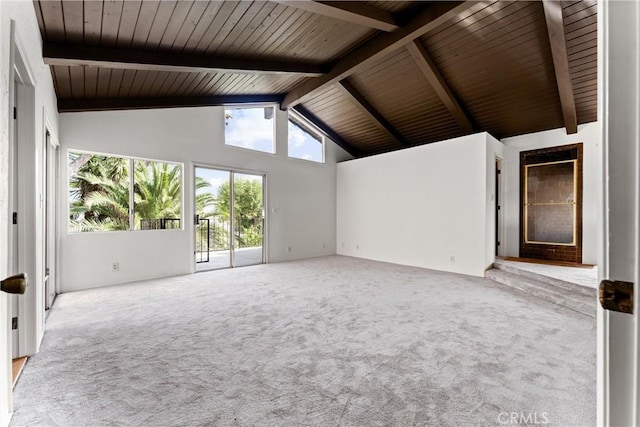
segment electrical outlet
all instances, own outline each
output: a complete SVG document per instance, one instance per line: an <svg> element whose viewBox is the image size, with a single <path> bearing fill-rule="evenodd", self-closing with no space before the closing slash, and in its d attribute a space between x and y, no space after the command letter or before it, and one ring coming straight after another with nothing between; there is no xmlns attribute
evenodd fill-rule
<svg viewBox="0 0 640 427"><path fill-rule="evenodd" d="M292 247L290 246L288 246L287 249L288 252L291 252L292 251Z"/></svg>
<svg viewBox="0 0 640 427"><path fill-rule="evenodd" d="M455 263L456 259L456 258L453 254L450 258L450 262Z"/></svg>
<svg viewBox="0 0 640 427"><path fill-rule="evenodd" d="M325 249L326 247L326 242L322 242L322 248Z"/></svg>
<svg viewBox="0 0 640 427"><path fill-rule="evenodd" d="M112 265L112 272L116 272L119 271L119 262L114 262Z"/></svg>
<svg viewBox="0 0 640 427"><path fill-rule="evenodd" d="M359 249L359 245L357 243L356 248L357 249Z"/></svg>

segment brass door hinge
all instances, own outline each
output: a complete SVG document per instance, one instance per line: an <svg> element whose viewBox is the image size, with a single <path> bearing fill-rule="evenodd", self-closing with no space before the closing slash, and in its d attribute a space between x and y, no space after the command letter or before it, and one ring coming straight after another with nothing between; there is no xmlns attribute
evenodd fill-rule
<svg viewBox="0 0 640 427"><path fill-rule="evenodd" d="M634 309L633 305L634 291L633 283L620 281L608 280L603 280L599 286L599 299L602 307L608 310L631 314L633 314Z"/></svg>

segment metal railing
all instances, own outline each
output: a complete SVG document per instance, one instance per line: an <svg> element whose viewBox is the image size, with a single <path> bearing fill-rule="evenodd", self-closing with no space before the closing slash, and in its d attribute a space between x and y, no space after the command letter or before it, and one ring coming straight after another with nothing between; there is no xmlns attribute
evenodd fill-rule
<svg viewBox="0 0 640 427"><path fill-rule="evenodd" d="M180 222L180 218L153 218L149 219L140 219L140 229L143 230L174 229L178 229L181 227Z"/></svg>
<svg viewBox="0 0 640 427"><path fill-rule="evenodd" d="M195 221L196 229L195 233L196 247L195 251L196 263L204 263L209 262L209 253L217 251L227 251L231 249L230 240L230 222L227 218L217 215L211 215L205 218L201 217L198 214ZM263 218L254 218L247 221L249 224L242 226L243 219L248 219L240 217L235 222L236 225L233 230L234 248L239 249L253 247L262 246L263 242L263 236L264 222Z"/></svg>

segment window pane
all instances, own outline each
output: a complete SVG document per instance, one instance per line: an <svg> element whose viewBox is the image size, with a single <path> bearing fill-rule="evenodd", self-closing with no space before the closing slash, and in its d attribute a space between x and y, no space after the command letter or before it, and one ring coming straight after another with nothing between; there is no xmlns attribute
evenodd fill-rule
<svg viewBox="0 0 640 427"><path fill-rule="evenodd" d="M527 203L573 203L574 199L574 161L570 162L544 165L532 165L527 167Z"/></svg>
<svg viewBox="0 0 640 427"><path fill-rule="evenodd" d="M323 137L310 129L297 119L290 118L288 124L288 153L289 157L303 159L318 162L323 162Z"/></svg>
<svg viewBox="0 0 640 427"><path fill-rule="evenodd" d="M225 109L225 144L270 153L274 153L274 107L259 107L257 108L229 108Z"/></svg>
<svg viewBox="0 0 640 427"><path fill-rule="evenodd" d="M141 160L134 160L134 214L136 230L165 229L181 229L181 169L179 165L167 163Z"/></svg>
<svg viewBox="0 0 640 427"><path fill-rule="evenodd" d="M69 201L70 205L69 230L73 232L106 231L129 230L129 161L123 158L83 153L70 152L68 160L69 174Z"/></svg>
<svg viewBox="0 0 640 427"><path fill-rule="evenodd" d="M256 264L262 262L263 231L264 220L263 201L263 176L235 173L233 182L234 196L234 243L235 265L238 266Z"/></svg>
<svg viewBox="0 0 640 427"><path fill-rule="evenodd" d="M527 206L527 242L539 242L555 244L570 244L574 243L574 205L537 205L537 206Z"/></svg>

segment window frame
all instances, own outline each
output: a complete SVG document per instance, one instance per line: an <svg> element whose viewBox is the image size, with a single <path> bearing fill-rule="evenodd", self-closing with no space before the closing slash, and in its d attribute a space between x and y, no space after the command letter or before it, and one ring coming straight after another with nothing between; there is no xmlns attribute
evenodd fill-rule
<svg viewBox="0 0 640 427"><path fill-rule="evenodd" d="M578 171L578 159L571 159L569 160L563 160L529 164L524 166L524 201L523 205L524 211L524 242L527 244L533 244L557 246L576 246L577 242L578 227L577 220ZM529 207L550 205L546 203L534 202L529 202L528 194L529 178L529 174L530 168L556 165L560 164L571 164L573 172L573 201L570 203L552 203L553 205L562 206L572 206L572 211L573 215L572 222L572 242L553 242L529 239Z"/></svg>
<svg viewBox="0 0 640 427"><path fill-rule="evenodd" d="M70 154L89 154L95 156L100 156L118 158L126 160L128 165L129 175L129 227L125 230L115 230L109 231L105 230L93 231L72 231L70 225L70 213L71 199L66 200L66 231L68 235L90 235L96 233L119 233L134 232L157 231L172 232L185 230L185 194L184 190L185 186L184 165L182 162L153 159L126 155L121 155L96 151L80 149L66 148L66 190L67 198L69 198L71 174L69 170L69 166L68 162ZM180 167L180 226L176 228L156 229L136 229L135 224L135 161L163 163Z"/></svg>
<svg viewBox="0 0 640 427"><path fill-rule="evenodd" d="M223 140L223 146L231 148L245 150L250 152L268 155L277 155L277 110L278 104L274 103L247 103L245 104L227 104L222 106ZM227 137L226 112L227 110L254 109L263 109L266 108L272 108L273 112L272 123L272 151L265 151L253 148L236 145L227 143Z"/></svg>
<svg viewBox="0 0 640 427"><path fill-rule="evenodd" d="M326 145L327 137L325 133L314 124L312 123L306 118L297 112L291 109L288 110L287 125L287 157L290 159L302 160L316 164L326 164ZM289 131L289 122L291 122L296 126L297 126L307 133L317 136L320 140L321 148L321 160L317 161L312 159L307 159L300 157L293 156L290 154Z"/></svg>

